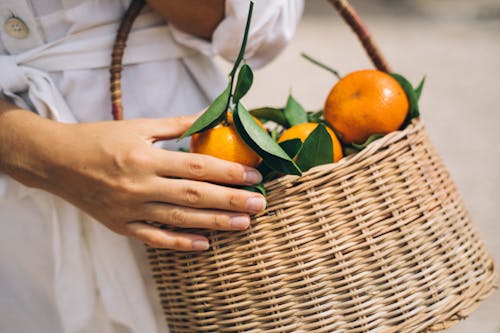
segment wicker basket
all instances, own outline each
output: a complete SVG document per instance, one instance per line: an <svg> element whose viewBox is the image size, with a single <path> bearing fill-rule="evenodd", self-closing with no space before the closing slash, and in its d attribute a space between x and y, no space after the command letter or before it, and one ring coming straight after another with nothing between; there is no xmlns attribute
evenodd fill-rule
<svg viewBox="0 0 500 333"><path fill-rule="evenodd" d="M266 184L268 209L254 218L250 229L239 232L193 230L208 236L211 244L209 251L190 253L148 248L150 261L170 330L174 333L187 332L316 332L321 333L344 332L430 332L446 329L471 313L494 289L497 277L494 263L477 234L456 188L441 160L428 139L421 120L416 120L404 130L392 133L374 142L364 150L337 163L317 167L305 173L302 177L286 176Z"/></svg>
<svg viewBox="0 0 500 333"><path fill-rule="evenodd" d="M392 133L372 144L368 148L337 163L314 168L301 177L287 176L266 184L268 191L268 209L254 218L251 229L240 232L207 232L212 247L204 253L186 253L150 248L149 252L154 276L157 281L170 332L426 332L447 328L473 311L481 301L493 291L496 278L494 263L475 231L461 199L449 175L428 139L421 121L416 121L403 131Z"/></svg>

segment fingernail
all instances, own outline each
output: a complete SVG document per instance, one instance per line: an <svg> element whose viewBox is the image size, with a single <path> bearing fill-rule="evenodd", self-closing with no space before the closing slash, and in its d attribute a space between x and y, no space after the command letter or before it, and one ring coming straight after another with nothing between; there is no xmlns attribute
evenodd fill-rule
<svg viewBox="0 0 500 333"><path fill-rule="evenodd" d="M266 201L264 198L260 197L252 197L248 199L247 198L246 206L247 204L247 209L252 212L259 212L265 209L266 207Z"/></svg>
<svg viewBox="0 0 500 333"><path fill-rule="evenodd" d="M254 170L246 170L244 176L244 181L249 184L257 184L261 182L262 181L262 177L260 173L258 171Z"/></svg>
<svg viewBox="0 0 500 333"><path fill-rule="evenodd" d="M203 240L195 240L192 242L192 246L194 250L206 250L209 248L209 244L207 241Z"/></svg>
<svg viewBox="0 0 500 333"><path fill-rule="evenodd" d="M230 218L230 224L231 228L238 229L245 229L249 226L250 222L250 218L247 216L235 216Z"/></svg>

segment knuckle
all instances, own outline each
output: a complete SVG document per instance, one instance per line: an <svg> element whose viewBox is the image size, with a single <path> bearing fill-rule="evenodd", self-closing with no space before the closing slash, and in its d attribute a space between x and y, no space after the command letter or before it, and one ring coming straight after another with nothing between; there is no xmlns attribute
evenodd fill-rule
<svg viewBox="0 0 500 333"><path fill-rule="evenodd" d="M142 149L128 149L123 155L120 162L119 163L123 168L138 167L142 167L149 164L150 158L146 152Z"/></svg>
<svg viewBox="0 0 500 333"><path fill-rule="evenodd" d="M240 210L244 208L242 204L242 200L239 194L232 191L229 195L228 201L229 205L229 208L232 210Z"/></svg>
<svg viewBox="0 0 500 333"><path fill-rule="evenodd" d="M206 163L204 159L200 156L192 156L187 162L187 169L190 175L199 178L206 176Z"/></svg>
<svg viewBox="0 0 500 333"><path fill-rule="evenodd" d="M163 238L156 235L149 235L144 241L147 245L153 248L166 248L168 245Z"/></svg>
<svg viewBox="0 0 500 333"><path fill-rule="evenodd" d="M188 221L187 216L187 214L182 210L178 208L174 208L176 209L172 209L169 215L171 215L169 217L170 223L174 224L177 226L182 227L186 225Z"/></svg>
<svg viewBox="0 0 500 333"><path fill-rule="evenodd" d="M192 205L196 205L200 203L202 198L202 194L199 190L194 187L190 186L189 186L185 188L184 193L184 199L187 203Z"/></svg>
<svg viewBox="0 0 500 333"><path fill-rule="evenodd" d="M174 238L169 246L170 247L173 249L177 250L181 250L185 248L185 247L182 241L178 238Z"/></svg>
<svg viewBox="0 0 500 333"><path fill-rule="evenodd" d="M228 228L229 220L229 219L227 216L223 215L214 215L212 218L212 226L218 229L224 228Z"/></svg>
<svg viewBox="0 0 500 333"><path fill-rule="evenodd" d="M188 243L187 245L188 242L182 240L181 238L177 237L174 236L173 238L168 241L168 244L164 244L162 248L166 248L179 251L179 250L183 251L188 250L190 250L190 247Z"/></svg>
<svg viewBox="0 0 500 333"><path fill-rule="evenodd" d="M229 179L230 182L239 183L240 183L244 182L245 176L244 177L245 172L244 168L242 165L236 164L231 164L231 165L228 169L227 175Z"/></svg>
<svg viewBox="0 0 500 333"><path fill-rule="evenodd" d="M127 196L128 195L137 195L141 193L140 187L138 183L133 179L128 177L122 177L116 181L113 186L116 193Z"/></svg>

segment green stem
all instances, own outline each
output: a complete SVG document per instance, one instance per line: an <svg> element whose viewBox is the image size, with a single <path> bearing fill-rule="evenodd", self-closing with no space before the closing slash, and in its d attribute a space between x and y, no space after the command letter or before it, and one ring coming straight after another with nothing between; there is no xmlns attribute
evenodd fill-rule
<svg viewBox="0 0 500 333"><path fill-rule="evenodd" d="M312 63L330 72L336 76L340 81L341 77L341 76L338 71L319 61L313 58L305 53L301 53L302 58L303 57Z"/></svg>
<svg viewBox="0 0 500 333"><path fill-rule="evenodd" d="M249 11L248 12L246 24L242 43L240 48L239 53L232 70L230 74L231 77L234 77L238 67L244 56L246 46L247 42L250 25L253 11L253 7L254 5L253 1L250 1Z"/></svg>
<svg viewBox="0 0 500 333"><path fill-rule="evenodd" d="M250 0L249 10L247 15L247 19L243 38L242 43L240 47L239 53L231 71L229 75L230 77L230 92L228 100L227 107L229 107L233 94L234 79L236 74L236 72L239 67L242 60L243 60L247 42L253 10L254 2Z"/></svg>

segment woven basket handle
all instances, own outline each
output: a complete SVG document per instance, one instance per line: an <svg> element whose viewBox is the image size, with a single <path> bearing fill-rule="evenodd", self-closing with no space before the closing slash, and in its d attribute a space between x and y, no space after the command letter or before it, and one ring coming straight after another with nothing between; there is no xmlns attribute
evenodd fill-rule
<svg viewBox="0 0 500 333"><path fill-rule="evenodd" d="M132 0L132 1L123 18L119 27L113 48L111 57L112 59L110 69L110 81L111 101L113 120L122 120L123 118L122 91L121 93L121 73L124 65L122 65L124 52L129 33L136 18L144 6L145 4L144 0Z"/></svg>
<svg viewBox="0 0 500 333"><path fill-rule="evenodd" d="M123 119L123 111L121 85L121 72L123 67L122 62L127 39L133 23L145 4L144 0L132 0L130 5L125 14L120 25L113 48L112 55L112 60L110 70L110 87L113 119L118 120ZM354 9L347 0L326 0L333 5L339 14L351 28L358 37L363 47L367 53L375 67L381 71L390 72L390 68L371 36L366 26Z"/></svg>
<svg viewBox="0 0 500 333"><path fill-rule="evenodd" d="M350 27L357 36L372 62L375 67L380 70L386 72L392 72L386 60L383 56L373 39L367 27L355 10L347 0L328 0L335 8L339 14Z"/></svg>

